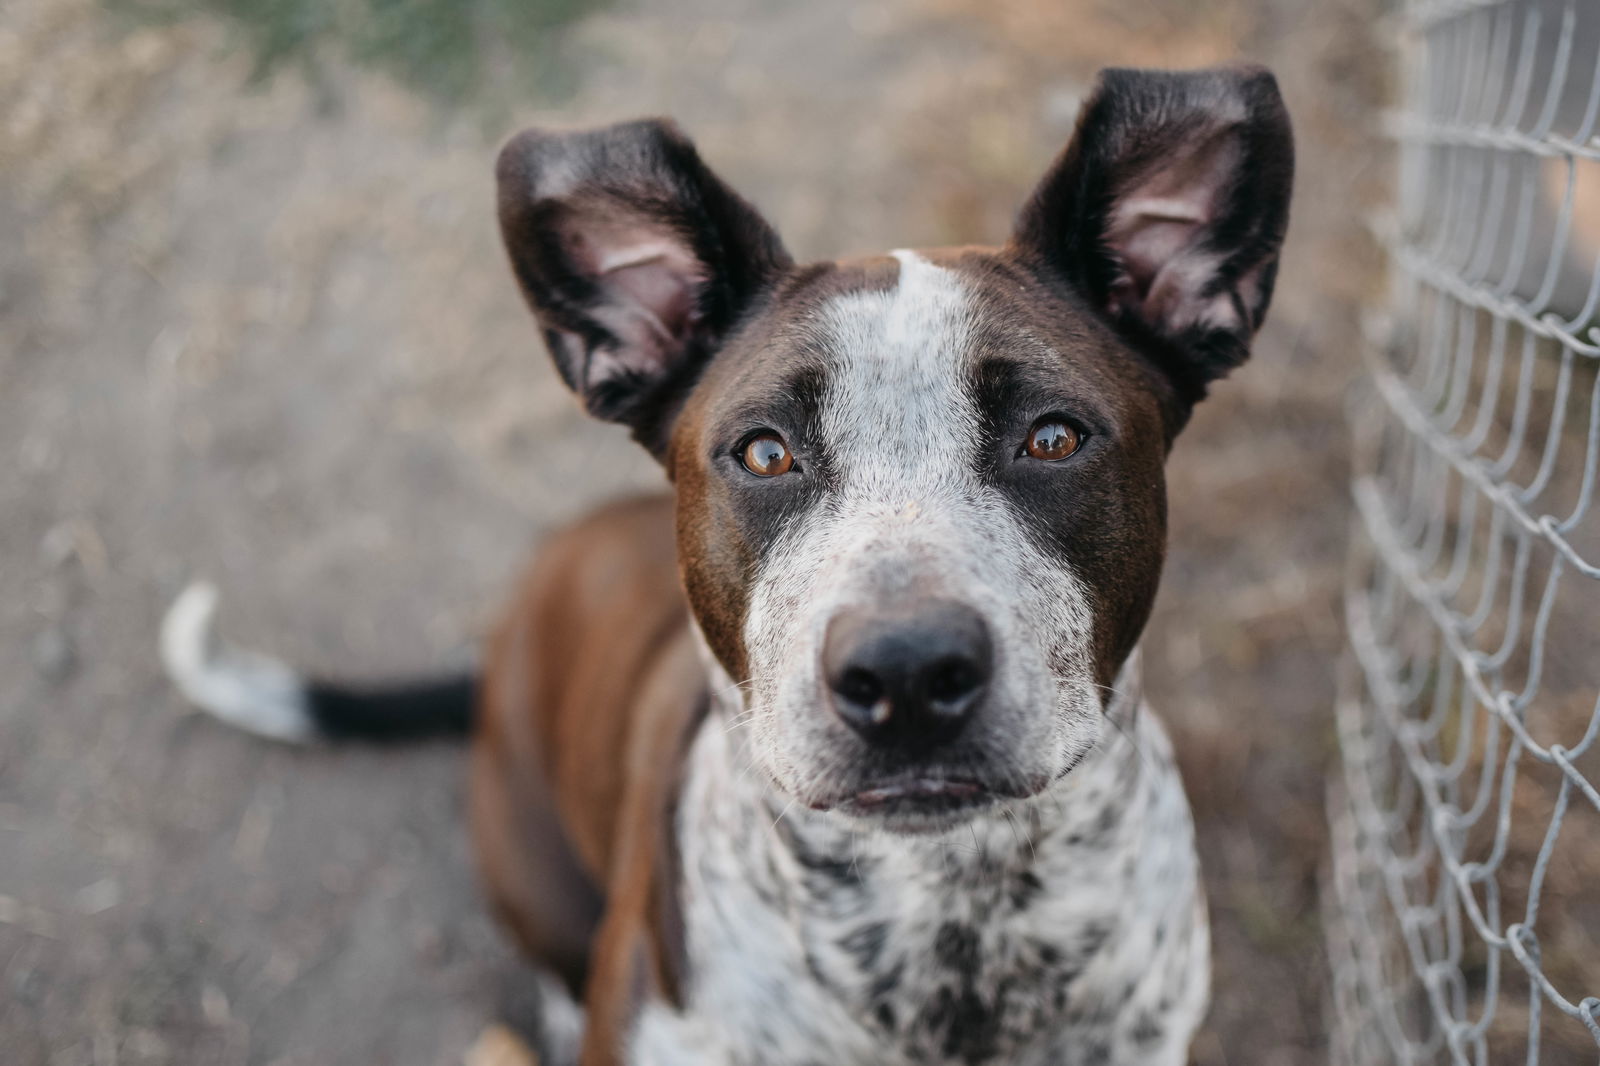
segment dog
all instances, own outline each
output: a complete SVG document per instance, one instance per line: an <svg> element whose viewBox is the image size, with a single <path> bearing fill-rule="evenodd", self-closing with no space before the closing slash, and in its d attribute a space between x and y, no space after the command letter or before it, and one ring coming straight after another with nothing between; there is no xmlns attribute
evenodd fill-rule
<svg viewBox="0 0 1600 1066"><path fill-rule="evenodd" d="M214 645L211 589L186 591L163 624L168 672L192 702L249 731L290 741L471 731L470 814L481 878L503 924L581 1006L581 1033L543 1048L546 1062L603 1066L870 1064L1182 1064L1209 999L1209 938L1191 816L1167 736L1140 694L1137 652L1166 551L1164 458L1210 384L1244 362L1272 295L1291 194L1294 146L1286 109L1268 70L1233 67L1184 72L1104 70L1084 104L1074 136L1027 202L1008 243L797 265L757 210L722 182L670 121L646 120L580 132L523 131L502 149L497 165L499 216L512 268L562 379L594 417L625 424L671 477L673 496L615 503L550 540L513 596L477 677L384 691L309 681L279 662Z"/></svg>

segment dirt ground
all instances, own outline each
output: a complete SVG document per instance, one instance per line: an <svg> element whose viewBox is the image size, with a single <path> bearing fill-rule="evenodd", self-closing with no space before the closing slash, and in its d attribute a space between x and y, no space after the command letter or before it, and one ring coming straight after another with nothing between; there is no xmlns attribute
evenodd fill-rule
<svg viewBox="0 0 1600 1066"><path fill-rule="evenodd" d="M799 256L1003 238L1013 209L1066 136L1092 70L1104 64L1195 64L1242 55L1276 67L1298 124L1302 167L1280 295L1253 362L1202 408L1171 461L1173 553L1146 655L1149 689L1175 733L1198 816L1217 945L1215 1003L1196 1063L1303 1066L1324 1061L1324 968L1316 903L1338 617L1334 600L1348 513L1342 395L1356 367L1357 302L1378 280L1357 220L1384 175L1360 133L1384 87L1368 37L1375 0L896 0L880 4L722 0L616 3L578 22L559 48L572 94L538 101L457 95L448 105L337 57L309 79L293 66L254 86L249 39L213 16L144 21L79 0L8 0L0 10L0 779L0 1064L454 1064L519 971L476 896L462 824L462 759L457 749L294 750L248 739L185 711L158 672L154 632L165 604L194 575L219 582L227 633L325 672L368 678L430 669L474 647L509 576L541 533L604 498L660 481L620 433L585 422L556 383L503 263L492 221L490 162L497 141L517 126L668 113L680 117L714 165L768 212Z"/></svg>

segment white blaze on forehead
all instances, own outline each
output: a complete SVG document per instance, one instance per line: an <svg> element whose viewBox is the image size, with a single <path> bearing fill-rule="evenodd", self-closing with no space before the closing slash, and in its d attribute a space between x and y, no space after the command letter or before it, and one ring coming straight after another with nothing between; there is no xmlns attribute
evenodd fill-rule
<svg viewBox="0 0 1600 1066"><path fill-rule="evenodd" d="M943 486L971 472L971 458L977 446L978 411L968 389L968 367L972 301L957 274L904 249L893 253L900 266L897 287L887 291L851 293L836 299L826 308L820 328L832 358L822 415L823 433L842 483L907 503L917 488Z"/></svg>
<svg viewBox="0 0 1600 1066"><path fill-rule="evenodd" d="M977 445L978 412L966 385L971 300L957 275L909 251L896 251L900 272L895 286L884 291L851 291L835 298L819 311L813 330L828 359L820 416L821 442L831 456L835 482L826 503L787 529L754 583L746 630L757 690L791 680L784 659L806 669L830 617L845 604L877 598L927 575L935 553L957 561L972 554L952 504L979 494L972 461Z"/></svg>
<svg viewBox="0 0 1600 1066"><path fill-rule="evenodd" d="M821 672L821 654L829 621L845 612L932 598L957 601L978 611L989 627L998 656L980 743L1017 779L1047 779L1094 742L1099 705L1089 660L1091 619L1085 590L1066 561L1040 548L1000 489L980 475L981 419L972 388L976 303L960 273L902 250L894 288L841 294L819 310L811 331L827 362L819 434L835 474L819 503L788 523L752 582L745 631L751 684L746 691L755 751L779 782L796 791L826 787L829 766L838 767Z"/></svg>

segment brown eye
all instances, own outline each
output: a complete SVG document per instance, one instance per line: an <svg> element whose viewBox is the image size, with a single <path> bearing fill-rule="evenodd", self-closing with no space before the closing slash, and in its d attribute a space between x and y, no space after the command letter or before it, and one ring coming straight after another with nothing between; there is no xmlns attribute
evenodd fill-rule
<svg viewBox="0 0 1600 1066"><path fill-rule="evenodd" d="M752 438L745 444L741 456L742 463L749 472L763 477L775 477L789 472L794 467L794 459L783 439L773 432L764 432Z"/></svg>
<svg viewBox="0 0 1600 1066"><path fill-rule="evenodd" d="M1036 424L1031 431L1025 447L1027 454L1036 459L1050 462L1062 460L1076 452L1081 444L1081 437L1073 427L1058 418L1047 417Z"/></svg>

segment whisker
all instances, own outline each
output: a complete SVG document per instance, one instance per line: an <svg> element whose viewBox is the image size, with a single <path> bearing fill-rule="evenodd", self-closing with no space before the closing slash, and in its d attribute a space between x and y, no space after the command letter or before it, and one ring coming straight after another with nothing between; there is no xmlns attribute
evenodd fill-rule
<svg viewBox="0 0 1600 1066"><path fill-rule="evenodd" d="M1020 820L1010 806L1001 806L1001 811L1011 825L1014 837L1020 831L1023 840L1026 844L1030 854L1030 859L1033 863L1037 863L1037 857L1031 832L1020 824Z"/></svg>
<svg viewBox="0 0 1600 1066"><path fill-rule="evenodd" d="M755 713L751 711L741 713L730 718L729 723L724 729L724 733L731 733L736 729L741 727L747 725L755 719Z"/></svg>
<svg viewBox="0 0 1600 1066"><path fill-rule="evenodd" d="M739 692L753 688L754 679L748 679L744 681L733 682L722 687L709 690L708 695L713 702L732 693Z"/></svg>
<svg viewBox="0 0 1600 1066"><path fill-rule="evenodd" d="M772 824L771 829L775 831L778 825L793 806L796 801L795 798L791 798L781 811Z"/></svg>
<svg viewBox="0 0 1600 1066"><path fill-rule="evenodd" d="M1096 688L1107 691L1120 696L1125 695L1123 690L1112 686L1077 678L1057 678L1057 682Z"/></svg>
<svg viewBox="0 0 1600 1066"><path fill-rule="evenodd" d="M1149 760L1137 739L1116 716L1106 715L1106 720L1110 722L1113 726L1129 743L1136 755L1148 770L1154 772L1155 768L1154 763Z"/></svg>

